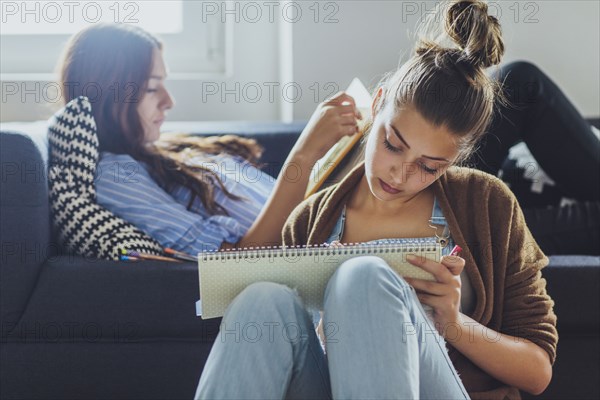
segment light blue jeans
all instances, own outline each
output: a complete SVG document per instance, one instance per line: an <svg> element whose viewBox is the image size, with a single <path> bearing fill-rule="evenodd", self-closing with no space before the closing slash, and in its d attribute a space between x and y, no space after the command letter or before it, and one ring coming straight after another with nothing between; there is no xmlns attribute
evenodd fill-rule
<svg viewBox="0 0 600 400"><path fill-rule="evenodd" d="M243 290L227 308L218 335L206 363L194 399L465 399L469 397L447 353L445 342L427 318L413 288L394 272L383 259L373 256L363 256L351 259L341 264L329 281L325 291L323 320L327 345L325 354L317 337L311 316L296 291L284 285L270 282L254 283Z"/></svg>

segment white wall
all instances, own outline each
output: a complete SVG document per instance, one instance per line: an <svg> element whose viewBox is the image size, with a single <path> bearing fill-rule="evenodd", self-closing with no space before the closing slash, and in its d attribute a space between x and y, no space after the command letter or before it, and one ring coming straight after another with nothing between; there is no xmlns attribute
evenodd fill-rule
<svg viewBox="0 0 600 400"><path fill-rule="evenodd" d="M335 81L343 88L349 83L353 76L358 76L365 84L376 85L384 72L396 68L401 55L405 62L415 41L408 37L407 31L413 31L422 13L413 14L415 8L423 11L432 10L435 2L363 1L339 2L338 24L313 24L306 20L294 25L294 62L295 80L301 83L317 80L322 82ZM585 117L600 116L600 1L514 1L489 1L490 12L499 15L506 47L505 56L501 65L514 60L527 60L534 63L552 78ZM308 116L316 105L309 99L303 99L296 107L294 116L299 119Z"/></svg>
<svg viewBox="0 0 600 400"><path fill-rule="evenodd" d="M278 22L271 22L266 18L256 23L241 21L233 24L232 68L229 76L224 79L186 80L167 79L167 86L174 98L176 105L169 113L168 120L229 120L236 119L259 120L279 120L279 110L280 96L275 96L271 101L268 91L273 82L279 84L279 43L277 35ZM23 85L33 93L23 95L19 93L2 97L2 110L1 121L29 121L47 118L60 107L60 103L44 101L46 99L53 99L54 95L44 90L47 82L31 82L15 82L20 89ZM165 47L165 58L168 66L169 48ZM263 91L262 96L256 96L258 86ZM218 88L216 93L212 94L215 84ZM34 90L36 84L40 87Z"/></svg>
<svg viewBox="0 0 600 400"><path fill-rule="evenodd" d="M422 13L433 8L435 2L361 1L295 2L302 11L302 17L290 16L291 25L278 13L271 23L266 16L258 22L241 21L234 24L233 73L225 82L227 89L235 88L238 82L240 102L236 102L233 94L226 95L224 102L220 94L208 96L203 103L202 90L214 82L219 85L223 81L169 81L168 85L175 97L176 106L169 115L169 120L250 120L307 119L319 102L336 89L344 89L354 76L360 77L371 89L385 72L396 68L401 57L407 60L414 41L409 37ZM489 1L493 13L499 12L507 50L503 64L515 60L527 60L536 64L556 82L585 117L600 117L600 1L518 1ZM16 96L1 100L1 121L26 121L44 119L51 114L52 108L30 95L24 103ZM287 95L282 95L282 87L291 80L294 86L288 86ZM255 87L262 88L262 96L255 102ZM275 98L269 98L269 87L275 87ZM326 15L338 22L325 23ZM319 15L315 23L315 12L318 7ZM289 36L280 36L286 29ZM300 88L302 95L293 90ZM36 82L28 82L30 88Z"/></svg>

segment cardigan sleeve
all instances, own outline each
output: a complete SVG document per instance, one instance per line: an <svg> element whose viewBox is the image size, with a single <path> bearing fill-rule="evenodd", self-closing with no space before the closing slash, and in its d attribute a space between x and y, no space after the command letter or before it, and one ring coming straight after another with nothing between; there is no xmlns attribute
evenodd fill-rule
<svg viewBox="0 0 600 400"><path fill-rule="evenodd" d="M307 239L308 235L310 214L311 207L309 201L305 200L298 205L290 214L285 223L282 232L282 242L283 246L293 246L307 244Z"/></svg>
<svg viewBox="0 0 600 400"><path fill-rule="evenodd" d="M555 363L558 338L556 326L557 318L553 310L554 302L546 291L546 281L543 277L541 270L550 262L546 256L539 247L526 224L523 213L517 201L513 197L512 219L510 229L507 269L506 273L503 314L502 332L512 336L525 338L539 346L548 353L551 364Z"/></svg>
<svg viewBox="0 0 600 400"><path fill-rule="evenodd" d="M320 212L320 207L326 207L328 196L336 186L332 186L323 190L313 194L298 204L288 217L282 230L282 244L285 246L308 245L311 233L317 223L317 218Z"/></svg>

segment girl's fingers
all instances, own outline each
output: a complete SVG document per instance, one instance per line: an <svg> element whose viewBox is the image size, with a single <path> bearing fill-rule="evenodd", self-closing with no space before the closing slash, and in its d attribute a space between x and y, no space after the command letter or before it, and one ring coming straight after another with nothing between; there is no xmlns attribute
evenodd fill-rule
<svg viewBox="0 0 600 400"><path fill-rule="evenodd" d="M353 115L347 114L339 117L340 123L345 126L348 125L357 126L356 117Z"/></svg>
<svg viewBox="0 0 600 400"><path fill-rule="evenodd" d="M325 101L324 104L339 105L340 105L345 102L346 102L350 103L355 109L355 102L353 98L349 95L343 91L339 92L330 99Z"/></svg>
<svg viewBox="0 0 600 400"><path fill-rule="evenodd" d="M438 307L439 297L439 296L423 293L417 293L417 296L420 302L424 304L428 305L435 309L436 308Z"/></svg>
<svg viewBox="0 0 600 400"><path fill-rule="evenodd" d="M361 114L355 106L350 104L346 104L342 105L334 106L336 111L339 115L349 115L353 116L358 119L362 119L362 115Z"/></svg>
<svg viewBox="0 0 600 400"><path fill-rule="evenodd" d="M340 92L330 100L323 103L326 106L332 106L336 109L339 114L354 114L357 118L362 120L363 118L361 114L356 107L355 101L352 97L348 95L343 92Z"/></svg>
<svg viewBox="0 0 600 400"><path fill-rule="evenodd" d="M407 256L407 261L412 264L415 265L432 274L438 282L449 282L453 279L454 275L450 272L446 266L442 264L429 259L422 256L414 255L413 254L414 258L411 258L411 254Z"/></svg>
<svg viewBox="0 0 600 400"><path fill-rule="evenodd" d="M455 276L460 275L464 268L466 263L464 259L458 256L443 256L440 262L447 267L450 272Z"/></svg>
<svg viewBox="0 0 600 400"><path fill-rule="evenodd" d="M420 279L408 278L404 278L406 282L413 286L417 290L434 295L440 296L446 294L445 284L442 283L429 281Z"/></svg>

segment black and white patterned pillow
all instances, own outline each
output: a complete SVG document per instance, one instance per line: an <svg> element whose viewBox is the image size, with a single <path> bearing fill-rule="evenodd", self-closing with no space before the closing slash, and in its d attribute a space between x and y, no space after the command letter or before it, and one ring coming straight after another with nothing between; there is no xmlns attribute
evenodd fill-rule
<svg viewBox="0 0 600 400"><path fill-rule="evenodd" d="M96 127L90 102L86 97L81 96L71 101L62 109L53 116L50 122L48 135L50 156L48 177L49 181L50 203L53 225L57 232L62 246L70 253L95 258L118 260L120 248L159 255L163 253L159 243L131 224L97 204L95 186L96 167L99 157Z"/></svg>

